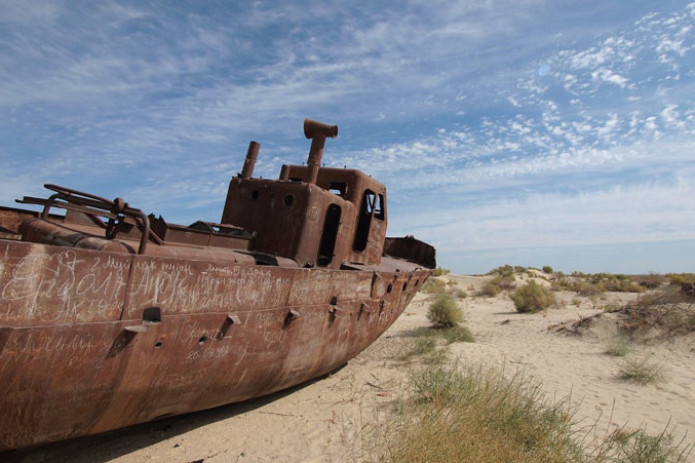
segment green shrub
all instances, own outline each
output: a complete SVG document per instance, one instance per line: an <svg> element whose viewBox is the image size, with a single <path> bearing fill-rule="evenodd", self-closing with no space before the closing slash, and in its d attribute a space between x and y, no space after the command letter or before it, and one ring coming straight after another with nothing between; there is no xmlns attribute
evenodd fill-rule
<svg viewBox="0 0 695 463"><path fill-rule="evenodd" d="M490 275L496 275L504 277L505 276L509 276L513 275L514 271L514 267L510 265L507 264L496 268L489 272Z"/></svg>
<svg viewBox="0 0 695 463"><path fill-rule="evenodd" d="M439 294L429 308L427 316L428 320L436 327L446 328L456 326L459 322L463 321L463 314L456 301L450 294Z"/></svg>
<svg viewBox="0 0 695 463"><path fill-rule="evenodd" d="M549 307L555 302L555 295L547 289L540 286L532 279L528 284L512 293L510 297L514 303L517 311L534 313Z"/></svg>
<svg viewBox="0 0 695 463"><path fill-rule="evenodd" d="M542 271L547 274L553 274L553 268L550 266L547 265L542 267Z"/></svg>
<svg viewBox="0 0 695 463"><path fill-rule="evenodd" d="M450 270L441 267L437 267L433 272L433 276L437 277L440 276L445 275L450 273Z"/></svg>
<svg viewBox="0 0 695 463"><path fill-rule="evenodd" d="M685 283L695 283L695 274L689 273L682 273L680 274L668 274L667 276L671 285L679 286Z"/></svg>
<svg viewBox="0 0 695 463"><path fill-rule="evenodd" d="M580 281L576 286L578 290L576 290L578 294L585 297L589 297L596 296L604 292L604 288L596 284L584 281Z"/></svg>
<svg viewBox="0 0 695 463"><path fill-rule="evenodd" d="M436 294L445 292L446 288L446 284L445 281L435 278L429 278L421 288L422 292L430 294Z"/></svg>
<svg viewBox="0 0 695 463"><path fill-rule="evenodd" d="M506 275L504 276L499 276L493 279L492 283L502 290L510 290L515 288L515 279L513 275Z"/></svg>
<svg viewBox="0 0 695 463"><path fill-rule="evenodd" d="M481 290L479 294L480 295L482 296L493 297L497 296L501 291L501 290L493 281L486 283Z"/></svg>

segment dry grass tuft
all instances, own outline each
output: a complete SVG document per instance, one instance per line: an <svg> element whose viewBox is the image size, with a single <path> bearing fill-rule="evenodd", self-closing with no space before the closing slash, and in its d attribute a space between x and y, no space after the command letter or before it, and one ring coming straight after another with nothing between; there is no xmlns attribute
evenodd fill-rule
<svg viewBox="0 0 695 463"><path fill-rule="evenodd" d="M628 339L621 336L618 336L610 340L606 349L606 353L613 356L624 357L632 351L633 347L630 343Z"/></svg>
<svg viewBox="0 0 695 463"><path fill-rule="evenodd" d="M651 384L655 384L664 381L663 371L660 365L650 362L646 359L627 359L621 366L618 375L620 379L633 382L644 385Z"/></svg>
<svg viewBox="0 0 695 463"><path fill-rule="evenodd" d="M658 463L682 462L687 459L689 447L673 445L671 436L665 433L657 436L651 436L642 431L629 432L621 429L608 436L601 442L588 444L585 435L573 431L572 414L563 404L550 404L536 384L520 374L508 380L503 374L480 369L468 369L463 372L438 366L430 366L413 372L410 377L412 395L395 403L395 410L377 423L364 429L369 435L369 461L446 463L455 462L495 463L499 462L556 463L564 462L595 463Z"/></svg>

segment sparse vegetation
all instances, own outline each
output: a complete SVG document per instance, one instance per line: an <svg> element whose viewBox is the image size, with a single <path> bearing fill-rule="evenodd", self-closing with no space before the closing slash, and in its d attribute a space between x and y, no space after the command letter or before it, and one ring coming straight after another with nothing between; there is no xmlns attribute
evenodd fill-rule
<svg viewBox="0 0 695 463"><path fill-rule="evenodd" d="M434 301L430 306L427 315L428 320L432 323L434 327L441 328L450 328L456 326L463 321L463 314L456 301L451 295L443 293L438 295Z"/></svg>
<svg viewBox="0 0 695 463"><path fill-rule="evenodd" d="M412 373L410 381L414 396L401 404L401 413L392 417L393 421L384 427L383 445L379 445L377 459L386 462L472 462L533 461L554 462L577 461L580 456L579 448L571 439L569 427L569 414L559 407L547 406L540 399L540 389L532 386L522 377L509 382L499 374L472 370L462 373L440 367L431 367Z"/></svg>
<svg viewBox="0 0 695 463"><path fill-rule="evenodd" d="M575 272L569 277L563 276L556 281L554 285L554 289L560 289L577 292L580 296L591 297L606 292L631 292L638 293L646 291L647 287L639 283L648 280L643 277L630 277L623 275L615 275L607 273L590 274L586 274L579 272Z"/></svg>
<svg viewBox="0 0 695 463"><path fill-rule="evenodd" d="M494 269L488 273L489 275L506 276L512 276L514 272L514 267L511 267L513 266L506 264L508 265L501 266Z"/></svg>
<svg viewBox="0 0 695 463"><path fill-rule="evenodd" d="M688 458L690 446L674 445L671 434L650 435L644 430L617 429L602 438L590 437L592 430L577 430L572 421L573 411L562 404L549 403L540 391L540 387L522 375L507 379L503 373L484 370L462 369L458 366L446 367L447 348L443 343L467 341L468 330L456 320L447 328L426 327L418 330L412 355L421 355L420 369L410 375L411 395L397 401L393 413L388 414L375 428L368 428L372 436L377 436L368 461L391 462L476 462L485 463L503 461L546 462L627 463L637 462L652 463L683 462ZM682 291L680 281L668 287L663 280L652 290L639 296L629 306L619 306L610 298L595 306L607 312L623 312L630 315L625 326L652 328L657 325L695 331L695 301ZM630 357L634 345L626 335L612 339L606 346L606 354L621 357L618 378L642 384L653 384L664 380L663 370L655 361ZM553 304L555 295L533 277L543 279L543 275L534 270L528 272L532 277L527 284L509 294L518 310L532 312L545 309ZM623 288L639 284L641 292L648 286L643 278L602 275L600 279L590 275L564 277L554 273L553 281L566 280L586 294L599 295L610 287L606 282L616 280ZM495 270L481 292L495 295L502 291L500 281L513 281L518 269L509 265ZM435 299L429 310L438 303L438 310L447 315L456 306L451 285L447 285ZM576 307L582 306L584 300L578 295L568 300ZM434 326L442 326L436 319L427 314Z"/></svg>
<svg viewBox="0 0 695 463"><path fill-rule="evenodd" d="M662 285L666 278L665 276L655 273L651 273L649 274L638 277L638 284L648 289L655 289Z"/></svg>
<svg viewBox="0 0 695 463"><path fill-rule="evenodd" d="M451 295L456 298L460 299L464 299L468 297L468 296L467 292L459 288L456 288L451 291Z"/></svg>
<svg viewBox="0 0 695 463"><path fill-rule="evenodd" d="M646 359L636 359L632 358L626 360L621 366L619 372L619 378L623 380L630 381L645 385L657 383L664 380L664 376L661 368L658 364L651 362Z"/></svg>
<svg viewBox="0 0 695 463"><path fill-rule="evenodd" d="M667 274L667 277L669 280L670 285L679 286L685 283L687 284L691 284L695 283L695 274L691 273L682 273L678 274Z"/></svg>
<svg viewBox="0 0 695 463"><path fill-rule="evenodd" d="M437 277L440 276L446 275L450 273L450 270L445 268L439 267L437 267L433 272L433 276Z"/></svg>
<svg viewBox="0 0 695 463"><path fill-rule="evenodd" d="M441 333L447 343L451 344L457 342L473 342L475 341L474 337L472 333L466 326L461 325L458 325L443 329L442 328Z"/></svg>
<svg viewBox="0 0 695 463"><path fill-rule="evenodd" d="M608 344L606 351L607 354L614 356L623 357L632 351L632 346L627 338L619 336L618 337L612 338Z"/></svg>
<svg viewBox="0 0 695 463"><path fill-rule="evenodd" d="M553 274L553 268L550 266L547 265L542 267L542 271L547 274Z"/></svg>
<svg viewBox="0 0 695 463"><path fill-rule="evenodd" d="M680 286L669 286L642 295L634 302L618 309L627 317L627 323L623 324L623 329L630 334L638 332L647 332L656 328L662 332L662 337L695 332L695 302L689 294L682 291Z"/></svg>
<svg viewBox="0 0 695 463"><path fill-rule="evenodd" d="M492 280L493 285L494 284L502 290L510 290L515 288L515 279L513 275L507 275L503 276L499 276Z"/></svg>
<svg viewBox="0 0 695 463"><path fill-rule="evenodd" d="M501 289L494 282L490 281L491 282L488 282L484 285L479 293L480 296L490 297L494 297L498 295L501 291Z"/></svg>
<svg viewBox="0 0 695 463"><path fill-rule="evenodd" d="M549 307L555 302L555 297L553 293L547 289L539 285L533 280L532 280L524 286L520 288L510 295L510 297L514 303L517 311L522 312L534 313Z"/></svg>
<svg viewBox="0 0 695 463"><path fill-rule="evenodd" d="M549 403L537 385L523 375L507 379L502 374L480 369L469 369L461 372L455 368L449 369L442 366L428 366L411 374L410 381L412 396L399 402L396 413L390 415L376 427L367 431L377 436L372 446L374 460L382 462L465 462L488 463L504 461L520 461L532 463L574 462L585 463L684 462L688 448L673 446L671 436L665 433L653 437L641 430L629 432L621 428L593 446L572 428L572 411L562 404Z"/></svg>
<svg viewBox="0 0 695 463"><path fill-rule="evenodd" d="M440 279L434 278L429 278L421 288L421 291L428 294L435 294L444 293L446 290L446 285L445 281Z"/></svg>

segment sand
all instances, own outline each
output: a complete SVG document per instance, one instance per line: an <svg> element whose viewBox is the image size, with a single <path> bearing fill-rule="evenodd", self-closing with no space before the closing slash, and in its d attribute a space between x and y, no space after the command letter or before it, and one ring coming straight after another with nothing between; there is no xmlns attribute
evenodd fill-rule
<svg viewBox="0 0 695 463"><path fill-rule="evenodd" d="M412 366L399 359L411 342L413 330L428 325L426 314L432 295L418 294L406 311L380 339L338 372L288 391L252 401L133 427L123 430L4 455L5 460L25 462L233 462L344 462L361 461L363 443L369 441L371 426L407 389L407 372ZM573 332L572 323L603 312L605 305L621 305L635 296L628 294L605 294L597 299L578 298L574 293L559 292L558 307L538 314L518 314L505 294L492 298L470 297L460 300L468 327L474 332L476 343L455 343L449 347L451 360L461 365L479 365L502 370L510 376L520 372L540 382L549 400L569 402L576 410L577 428L591 428L586 438L601 438L614 427L642 428L655 435L667 429L677 438L691 443L695 437L695 336L686 336L636 345L628 357L622 358L605 354L608 340L616 335L614 318L607 314L579 334ZM626 358L645 359L662 365L665 380L655 385L643 385L618 379L618 370ZM486 277L450 276L443 278L472 295L485 283Z"/></svg>

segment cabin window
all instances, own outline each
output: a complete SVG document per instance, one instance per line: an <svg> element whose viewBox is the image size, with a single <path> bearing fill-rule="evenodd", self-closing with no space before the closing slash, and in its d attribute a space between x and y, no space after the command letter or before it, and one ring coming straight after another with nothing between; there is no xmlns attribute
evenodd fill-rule
<svg viewBox="0 0 695 463"><path fill-rule="evenodd" d="M384 220L385 216L384 202L384 198L383 194L379 194L376 199L377 201L375 206L375 210L374 217L380 220Z"/></svg>
<svg viewBox="0 0 695 463"><path fill-rule="evenodd" d="M374 211L376 195L370 190L365 190L363 196L359 213L357 227L353 247L354 251L363 251L366 249L371 223L372 215Z"/></svg>
<svg viewBox="0 0 695 463"><path fill-rule="evenodd" d="M347 190L347 184L344 182L330 182L329 187L330 188L328 188L330 192L342 197L346 196Z"/></svg>
<svg viewBox="0 0 695 463"><path fill-rule="evenodd" d="M334 254L340 222L341 214L341 208L336 204L331 204L328 208L325 217L323 231L321 237L317 262L319 266L327 266L332 262Z"/></svg>

